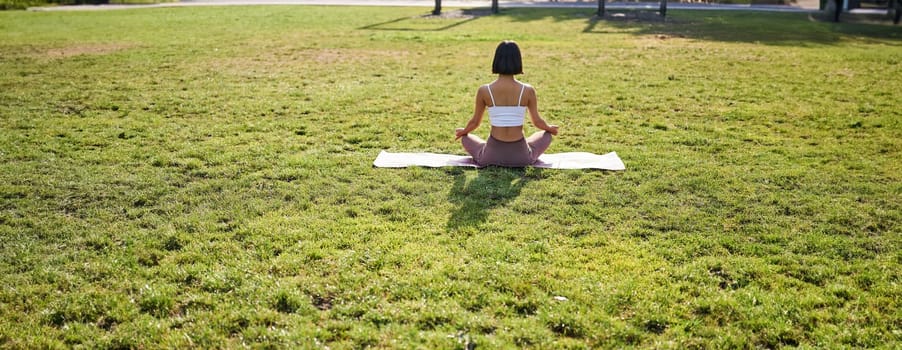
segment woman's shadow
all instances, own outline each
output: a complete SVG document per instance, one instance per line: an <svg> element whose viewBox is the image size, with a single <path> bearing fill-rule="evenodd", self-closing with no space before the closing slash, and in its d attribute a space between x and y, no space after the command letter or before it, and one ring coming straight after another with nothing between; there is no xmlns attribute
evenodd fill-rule
<svg viewBox="0 0 902 350"><path fill-rule="evenodd" d="M526 183L532 180L541 178L541 169L535 168L514 168L488 167L476 170L475 178L473 174L474 170L464 170L456 167L449 172L455 176L454 184L449 194L449 200L457 206L454 210L446 225L449 230L455 230L460 228L477 226L486 221L490 209L504 204L517 197Z"/></svg>

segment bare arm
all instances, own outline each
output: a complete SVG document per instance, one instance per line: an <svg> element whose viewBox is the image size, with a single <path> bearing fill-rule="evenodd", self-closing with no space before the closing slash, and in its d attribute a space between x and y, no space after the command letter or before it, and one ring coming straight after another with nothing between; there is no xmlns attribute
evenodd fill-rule
<svg viewBox="0 0 902 350"><path fill-rule="evenodd" d="M558 131L558 126L548 124L540 115L538 111L537 104L537 94L534 88L530 86L526 92L527 106L531 120L532 124L537 128L548 132L553 135L557 135Z"/></svg>
<svg viewBox="0 0 902 350"><path fill-rule="evenodd" d="M473 115L464 128L458 128L455 133L456 139L468 134L480 126L486 107L485 96L487 93L483 87L480 87L477 91L474 111Z"/></svg>

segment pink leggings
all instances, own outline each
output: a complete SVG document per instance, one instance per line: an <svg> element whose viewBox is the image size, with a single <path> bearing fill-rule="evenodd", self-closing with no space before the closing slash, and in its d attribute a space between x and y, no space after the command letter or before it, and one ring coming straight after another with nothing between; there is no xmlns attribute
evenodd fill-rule
<svg viewBox="0 0 902 350"><path fill-rule="evenodd" d="M461 141L464 148L473 158L476 163L482 166L493 165L511 167L524 167L533 164L538 158L549 147L552 140L552 135L544 131L539 131L528 137L517 141L509 142L500 141L490 136L488 140L484 141L480 138L471 134L468 134L462 137Z"/></svg>

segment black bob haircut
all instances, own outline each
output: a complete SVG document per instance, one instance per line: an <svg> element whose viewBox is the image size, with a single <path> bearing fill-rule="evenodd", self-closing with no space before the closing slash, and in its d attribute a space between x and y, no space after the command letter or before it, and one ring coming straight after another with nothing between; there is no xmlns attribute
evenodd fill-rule
<svg viewBox="0 0 902 350"><path fill-rule="evenodd" d="M508 75L523 74L521 54L520 50L516 42L507 40L500 43L496 49L492 67L492 74L503 74Z"/></svg>

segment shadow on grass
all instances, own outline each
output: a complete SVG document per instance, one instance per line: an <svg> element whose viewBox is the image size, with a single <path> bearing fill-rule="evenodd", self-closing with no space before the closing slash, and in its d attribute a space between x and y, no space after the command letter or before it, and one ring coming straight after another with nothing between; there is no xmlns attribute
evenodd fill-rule
<svg viewBox="0 0 902 350"><path fill-rule="evenodd" d="M525 184L531 180L540 178L541 169L488 167L483 169L473 170L466 170L458 168L449 170L455 177L454 184L449 194L449 200L457 206L445 226L450 230L462 228L478 226L487 220L489 210L493 208L504 204L518 197ZM475 170L476 176L471 176Z"/></svg>
<svg viewBox="0 0 902 350"><path fill-rule="evenodd" d="M483 9L462 9L462 10L451 11L451 15L446 15L434 16L430 15L418 17L403 17L388 21L373 24L357 28L359 30L374 30L397 31L443 31L466 24L490 13ZM454 22L444 25L447 21L430 21L434 19L456 20ZM437 23L442 26L436 26Z"/></svg>
<svg viewBox="0 0 902 350"><path fill-rule="evenodd" d="M583 32L591 34L626 33L637 35L653 35L669 37L679 37L713 41L751 43L782 46L830 45L849 39L892 45L902 45L902 28L884 25L852 23L833 23L817 20L816 15L801 13L783 13L707 11L672 11L676 13L665 20L636 20L628 14L618 18L589 18Z"/></svg>
<svg viewBox="0 0 902 350"><path fill-rule="evenodd" d="M607 34L662 35L714 41L757 43L771 45L805 46L811 44L830 45L849 39L877 42L893 45L902 45L902 26L859 23L834 23L821 20L817 14L801 13L783 13L752 11L711 11L669 10L667 18L662 18L653 10L610 10L604 18L595 17L594 9L533 9L514 8L501 10L496 16L502 16L516 22L527 22L552 20L556 22L574 21L583 24L582 34Z"/></svg>

